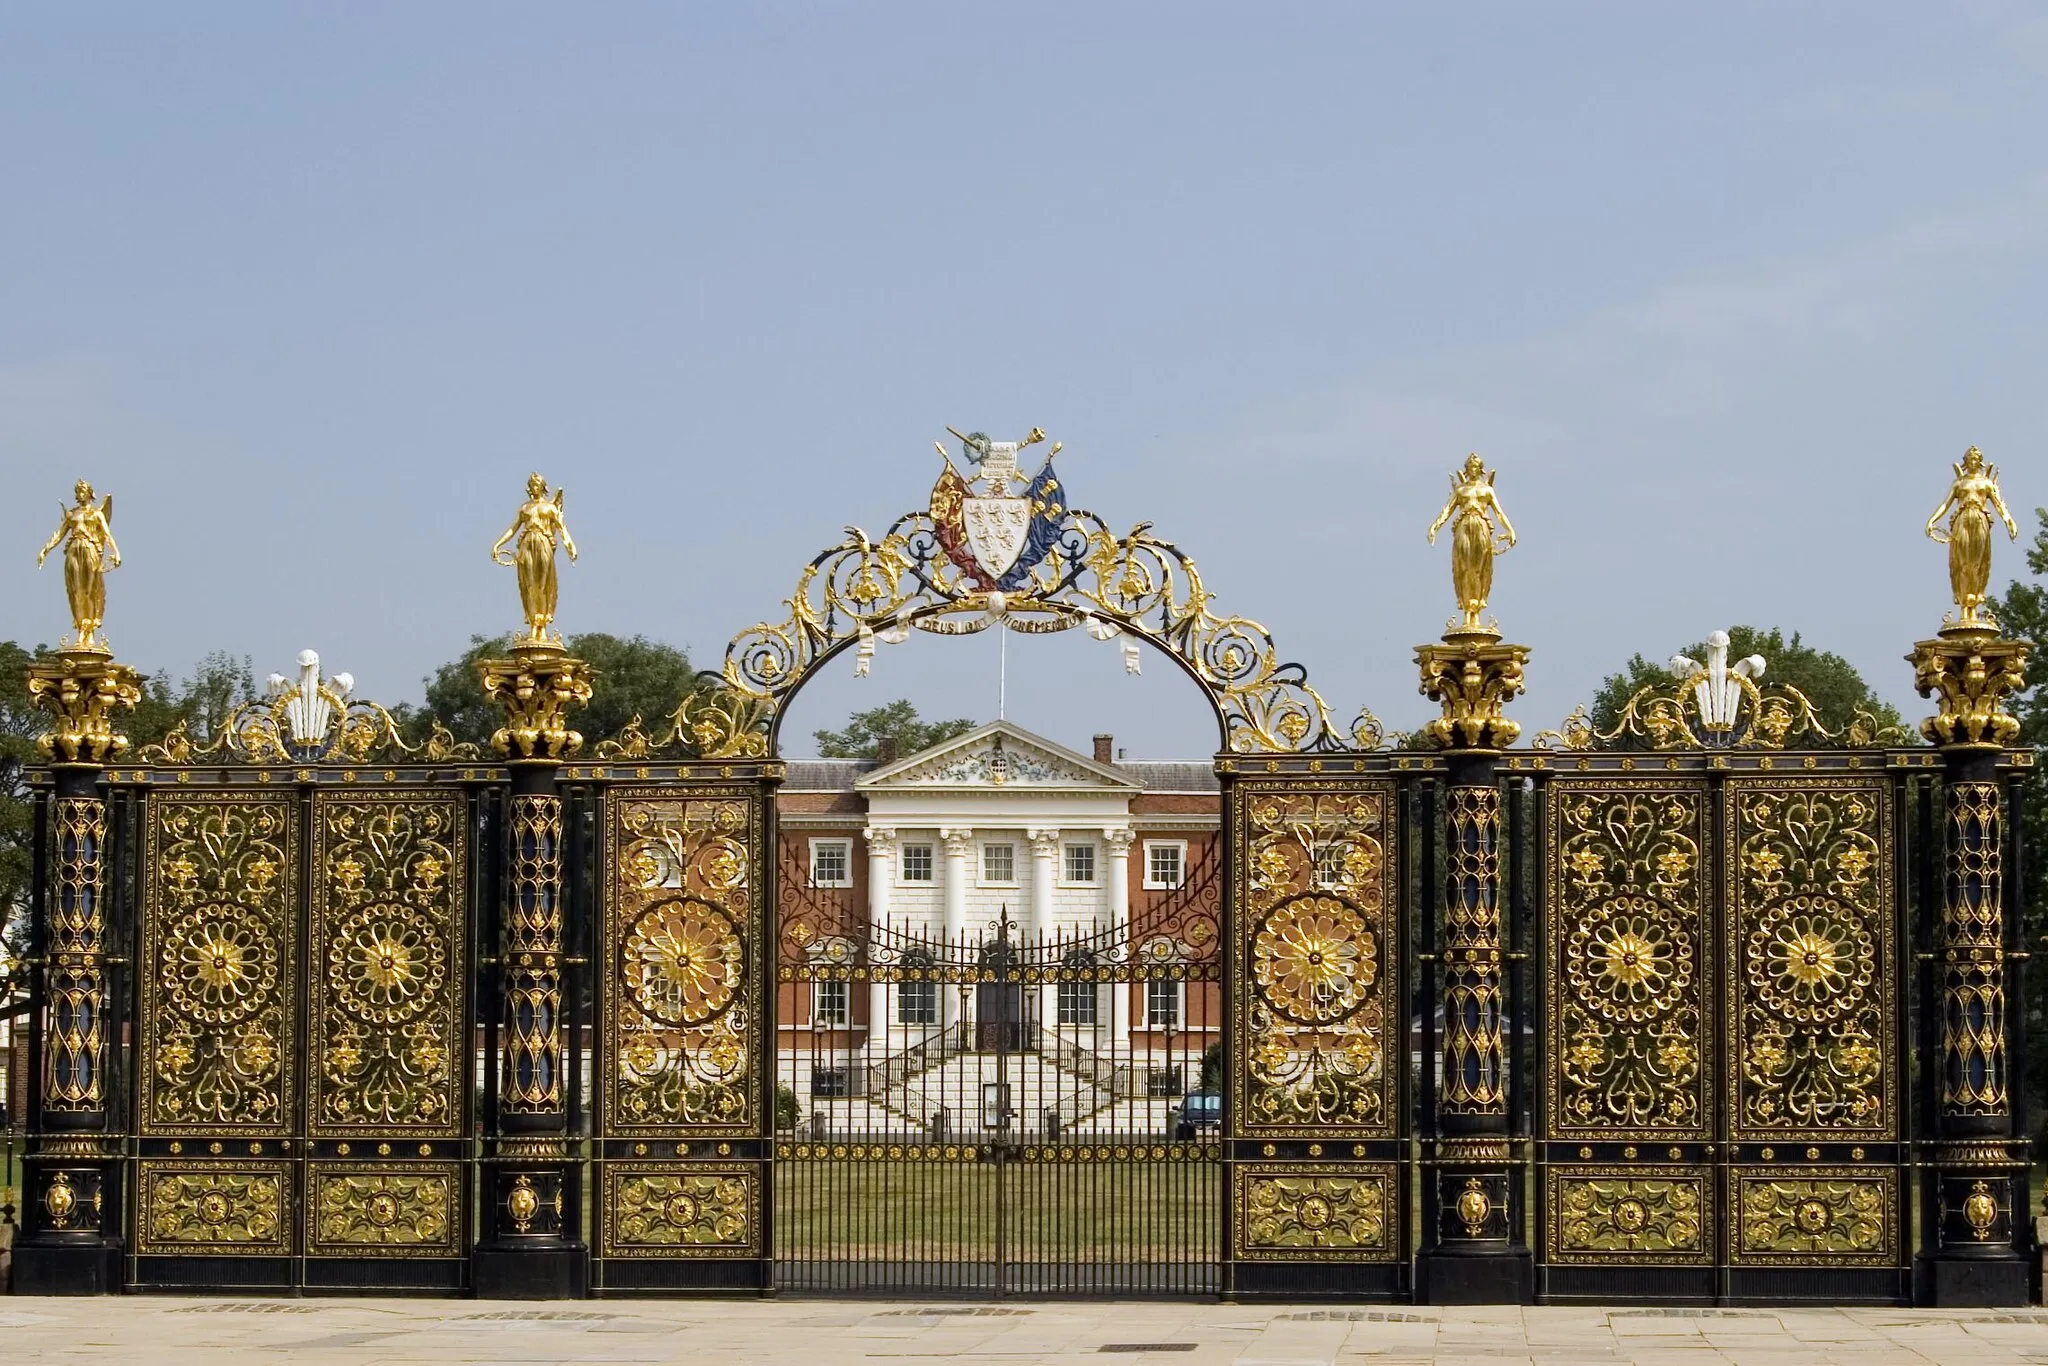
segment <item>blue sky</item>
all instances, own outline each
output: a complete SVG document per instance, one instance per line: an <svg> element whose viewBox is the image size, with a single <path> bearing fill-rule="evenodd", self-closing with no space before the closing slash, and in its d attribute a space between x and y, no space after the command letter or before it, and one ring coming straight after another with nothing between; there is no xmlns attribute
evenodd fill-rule
<svg viewBox="0 0 2048 1366"><path fill-rule="evenodd" d="M1344 716L1364 701L1396 727L1424 718L1410 655L1451 613L1447 549L1423 544L1451 468L1472 448L1491 460L1523 543L1499 563L1494 612L1533 651L1524 725L1550 726L1634 650L1656 657L1729 623L1778 624L1847 655L1913 715L1906 650L1940 623L1946 573L1919 529L1965 444L2000 462L2016 510L2048 501L2042 380L2048 301L2048 11L2020 4L1409 5L271 5L12 5L0 17L0 547L0 637L54 640L66 625L58 573L31 564L76 476L111 490L127 566L110 579L112 641L137 666L181 671L212 647L251 655L261 676L311 644L371 696L399 701L471 634L516 623L513 577L484 558L534 468L563 483L583 561L564 572L563 625L659 636L713 664L731 634L776 610L802 564L854 522L876 532L926 499L944 426L1056 437L1071 498L1123 528L1144 519L1192 552L1224 608L1260 618ZM1206 751L1202 703L1163 660L1127 680L1113 648L1079 640L1012 640L1009 715L1071 744L1110 729L1134 756ZM797 699L792 734L900 695L942 714L992 715L996 644L987 636L886 649L866 681L842 661ZM2022 568L2002 542L1996 581Z"/></svg>

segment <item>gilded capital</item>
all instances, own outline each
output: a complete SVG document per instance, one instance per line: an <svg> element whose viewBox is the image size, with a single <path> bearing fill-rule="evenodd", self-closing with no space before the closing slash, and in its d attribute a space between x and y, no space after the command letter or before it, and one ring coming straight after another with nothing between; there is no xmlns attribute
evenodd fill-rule
<svg viewBox="0 0 2048 1366"><path fill-rule="evenodd" d="M53 661L31 664L26 685L32 702L51 716L53 727L38 738L38 750L46 761L65 764L103 764L126 753L131 741L116 729L117 713L135 708L142 696L140 675L99 648L71 648L58 651Z"/></svg>
<svg viewBox="0 0 2048 1366"><path fill-rule="evenodd" d="M1915 688L1922 697L1937 697L1937 714L1922 720L1922 732L1931 743L1947 749L2001 749L2019 736L2021 722L2005 710L2006 699L2026 687L2025 670L2030 647L2026 642L2001 637L1988 627L1951 627L1945 629L1938 638L1919 642L1909 659L1915 666Z"/></svg>
<svg viewBox="0 0 2048 1366"><path fill-rule="evenodd" d="M1453 632L1440 644L1417 646L1416 659L1420 672L1420 692L1441 704L1444 713L1425 726L1426 737L1438 748L1453 750L1499 750L1511 746L1519 736L1520 725L1503 714L1504 705L1524 689L1524 668L1529 652L1527 646L1502 644L1488 632Z"/></svg>
<svg viewBox="0 0 2048 1366"><path fill-rule="evenodd" d="M484 694L505 709L507 723L492 735L493 750L515 761L563 761L575 755L582 745L582 735L569 727L569 711L589 701L593 691L589 665L549 642L523 642L512 649L512 658L480 660L479 667Z"/></svg>

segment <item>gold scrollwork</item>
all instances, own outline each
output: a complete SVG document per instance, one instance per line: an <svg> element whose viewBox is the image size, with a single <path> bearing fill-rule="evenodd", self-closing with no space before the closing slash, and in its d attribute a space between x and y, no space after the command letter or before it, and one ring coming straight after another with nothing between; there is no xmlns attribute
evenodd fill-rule
<svg viewBox="0 0 2048 1366"><path fill-rule="evenodd" d="M1950 781L1946 786L1947 829L1941 950L1943 1013L1942 1105L1948 1114L2005 1115L2009 1104L2006 1051L2005 921L2003 899L2003 819L2001 787L1993 782Z"/></svg>
<svg viewBox="0 0 2048 1366"><path fill-rule="evenodd" d="M1649 1176L1626 1169L1589 1169L1563 1168L1550 1171L1551 1251L1554 1261L1583 1263L1622 1262L1686 1263L1703 1261L1711 1256L1708 1220L1707 1177L1691 1174Z"/></svg>
<svg viewBox="0 0 2048 1366"><path fill-rule="evenodd" d="M1119 538L1092 512L1064 508L1055 543L1022 586L1006 593L982 588L941 550L938 525L929 512L908 513L877 542L858 529L807 564L787 604L791 615L780 624L762 623L736 636L727 648L722 678L725 694L704 692L695 717L676 716L669 741L691 740L706 757L752 757L764 753L772 717L814 668L838 650L859 640L901 639L912 629L951 636L997 627L1037 634L1085 627L1101 640L1125 635L1154 645L1178 662L1207 692L1221 717L1226 748L1238 752L1290 752L1377 747L1384 738L1379 722L1365 711L1342 733L1299 664L1282 663L1268 629L1247 617L1219 615L1192 559L1143 523Z"/></svg>
<svg viewBox="0 0 2048 1366"><path fill-rule="evenodd" d="M528 793L512 797L507 822L510 849L509 904L504 935L505 1027L501 1078L503 1105L519 1113L557 1113L564 1104L562 1068L564 1039L561 1004L563 813L560 797Z"/></svg>
<svg viewBox="0 0 2048 1366"><path fill-rule="evenodd" d="M1797 1173L1738 1171L1736 1179L1738 1232L1734 1253L1738 1262L1823 1265L1886 1260L1896 1255L1896 1200L1893 1172L1878 1175L1847 1169L1806 1169Z"/></svg>
<svg viewBox="0 0 2048 1366"><path fill-rule="evenodd" d="M1550 947L1546 969L1554 1008L1549 1019L1548 1120L1553 1137L1584 1137L1610 1133L1670 1137L1702 1135L1709 1076L1701 1038L1707 865L1705 785L1685 780L1559 780L1554 784L1548 810L1550 862L1548 885Z"/></svg>
<svg viewBox="0 0 2048 1366"><path fill-rule="evenodd" d="M1500 896L1501 803L1499 790L1491 786L1453 786L1445 801L1446 841L1442 951L1443 1013L1442 1068L1438 1103L1443 1112L1471 1115L1505 1114L1506 1103L1503 1064L1503 938Z"/></svg>
<svg viewBox="0 0 2048 1366"><path fill-rule="evenodd" d="M608 962L603 975L610 1083L604 1093L607 1133L677 1125L712 1134L742 1134L759 1108L760 1080L756 1072L761 961L751 946L760 944L764 914L754 869L761 824L760 799L731 792L693 796L648 788L613 792L607 838L611 875L606 891Z"/></svg>
<svg viewBox="0 0 2048 1366"><path fill-rule="evenodd" d="M1244 1132L1282 1134L1308 1127L1366 1135L1391 1131L1394 1069L1385 982L1400 980L1388 920L1397 868L1390 856L1386 812L1392 794L1385 783L1332 784L1250 783L1239 788L1234 820L1246 834L1246 854L1236 868L1248 991L1236 994Z"/></svg>
<svg viewBox="0 0 2048 1366"><path fill-rule="evenodd" d="M460 798L419 790L367 794L319 794L314 809L314 890L311 932L315 970L311 975L313 1046L310 1116L314 1134L375 1128L451 1136L460 1131L460 1070L449 1041L460 1039L464 888L468 853Z"/></svg>
<svg viewBox="0 0 2048 1366"><path fill-rule="evenodd" d="M607 1256L743 1257L757 1253L760 1224L760 1185L757 1171L741 1168L708 1170L628 1166L607 1169L605 1192L605 1245Z"/></svg>
<svg viewBox="0 0 2048 1366"><path fill-rule="evenodd" d="M294 1052L288 965L294 961L298 873L297 827L288 799L244 793L183 793L155 798L147 831L141 1111L144 1132L186 1133L210 1127L282 1135L289 1118Z"/></svg>
<svg viewBox="0 0 2048 1366"><path fill-rule="evenodd" d="M318 1165L313 1169L309 1250L312 1255L446 1256L457 1251L456 1190L457 1173L454 1167L337 1167Z"/></svg>
<svg viewBox="0 0 2048 1366"><path fill-rule="evenodd" d="M1235 1171L1238 1205L1238 1256L1245 1260L1318 1260L1383 1261L1395 1258L1396 1186L1393 1167L1380 1164L1306 1164L1295 1166L1256 1163Z"/></svg>
<svg viewBox="0 0 2048 1366"><path fill-rule="evenodd" d="M288 1174L281 1165L230 1163L179 1167L143 1162L140 1173L138 1252L277 1254L287 1250L288 1228L286 1219Z"/></svg>
<svg viewBox="0 0 2048 1366"><path fill-rule="evenodd" d="M143 762L168 766L189 766L206 763L279 764L314 762L353 765L402 760L442 763L481 758L479 746L458 740L438 721L431 723L427 736L416 744L407 742L393 713L377 703L345 694L335 682L313 678L276 689L268 696L238 706L204 738L193 737L184 718L177 719L162 741L144 747L138 755ZM295 732L294 714L325 718L317 734L302 736Z"/></svg>
<svg viewBox="0 0 2048 1366"><path fill-rule="evenodd" d="M1725 876L1732 900L1728 934L1738 962L1728 976L1728 1016L1734 1023L1730 1094L1737 1137L1838 1136L1885 1138L1894 1128L1894 1102L1887 1080L1894 1048L1894 1025L1884 985L1893 977L1891 839L1886 789L1882 779L1741 779L1731 780L1727 793L1730 835Z"/></svg>
<svg viewBox="0 0 2048 1366"><path fill-rule="evenodd" d="M37 738L39 755L47 762L101 764L118 759L130 749L130 739L116 729L118 713L135 708L142 696L141 675L127 666L115 662L100 648L59 650L51 662L30 664L25 685L31 702L50 716L53 727Z"/></svg>
<svg viewBox="0 0 2048 1366"><path fill-rule="evenodd" d="M44 1055L44 1107L51 1111L96 1112L104 1105L105 1028L103 1019L105 987L101 953L105 927L103 850L107 827L105 802L95 798L57 798L53 804L54 849L46 962L49 1023Z"/></svg>

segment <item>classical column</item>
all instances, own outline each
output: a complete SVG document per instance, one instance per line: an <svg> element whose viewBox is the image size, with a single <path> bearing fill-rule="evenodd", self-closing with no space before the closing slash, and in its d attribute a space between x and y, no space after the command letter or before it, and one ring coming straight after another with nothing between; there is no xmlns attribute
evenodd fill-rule
<svg viewBox="0 0 2048 1366"><path fill-rule="evenodd" d="M1504 1027L1504 944L1501 873L1502 817L1497 772L1501 750L1514 742L1520 727L1502 714L1503 705L1522 690L1527 647L1502 643L1491 627L1464 626L1447 631L1442 644L1417 647L1422 691L1442 705L1443 715L1427 725L1427 739L1441 751L1446 765L1445 874L1438 913L1444 1023L1432 1183L1425 1205L1426 1244L1418 1260L1418 1294L1427 1303L1526 1303L1534 1290L1530 1252L1518 1239L1522 1171L1510 1147Z"/></svg>
<svg viewBox="0 0 2048 1366"><path fill-rule="evenodd" d="M941 829L939 833L944 851L944 934L947 942L957 946L964 940L967 918L968 862L972 849L972 831L964 829ZM963 998L951 983L941 984L942 1020L948 1025L963 1023Z"/></svg>
<svg viewBox="0 0 2048 1366"><path fill-rule="evenodd" d="M504 894L497 969L502 1011L497 1109L485 1159L482 1237L473 1259L474 1292L482 1298L570 1298L588 1293L588 1250L577 1228L581 1193L569 1142L563 1009L563 962L566 926L564 805L558 789L558 767L581 748L581 735L568 728L568 711L590 699L589 667L549 640L526 640L512 647L512 658L480 661L484 693L504 708L507 722L492 738L493 749L509 761L510 790L504 823Z"/></svg>
<svg viewBox="0 0 2048 1366"><path fill-rule="evenodd" d="M1051 938L1054 931L1054 905L1058 858L1060 853L1060 833L1058 829L1031 829L1026 832L1031 844L1032 856L1032 885L1029 913L1019 930L1018 941L1025 945ZM1042 1028L1050 1028L1058 1024L1058 985L1049 983L1039 986L1038 1021Z"/></svg>
<svg viewBox="0 0 2048 1366"><path fill-rule="evenodd" d="M1125 951L1127 963L1135 963L1135 947L1127 943L1130 920L1130 852L1135 832L1128 827L1110 828L1104 832L1107 855L1107 887L1110 924ZM1129 1051L1131 984L1126 980L1112 984L1112 1046L1121 1051Z"/></svg>
<svg viewBox="0 0 2048 1366"><path fill-rule="evenodd" d="M24 1160L22 1231L13 1248L14 1290L26 1294L95 1294L121 1289L121 1209L118 1125L110 1117L113 1083L106 1070L109 1038L119 1033L118 1018L110 1018L105 851L109 814L99 786L103 764L127 751L130 741L115 730L116 714L140 701L140 678L102 647L59 650L54 661L30 666L27 689L35 704L50 715L53 727L37 743L53 777L35 853L42 891L33 909L42 1064L33 1082L29 1116L32 1150Z"/></svg>
<svg viewBox="0 0 2048 1366"><path fill-rule="evenodd" d="M1922 1255L1916 1300L1933 1305L2018 1305L2027 1302L2029 1273L2017 1245L2026 1206L2027 1141L2013 1132L2007 1042L2004 785L1998 774L1999 753L2018 738L2019 722L2003 710L2006 697L2024 688L2028 645L2001 637L1988 622L1968 622L1947 627L1933 640L1919 642L1912 659L1921 696L1939 695L1938 714L1922 722L1925 736L1940 749L1944 764L1945 832L1936 1002L1926 1004L1941 1021L1939 1141L1933 1145L1936 1214L1932 1249Z"/></svg>
<svg viewBox="0 0 2048 1366"><path fill-rule="evenodd" d="M869 907L868 919L871 929L886 926L895 871L898 835L894 829L870 828L865 831L867 843ZM869 986L869 1011L868 1048L872 1062L892 1047L890 1036L893 1024L889 985L878 981Z"/></svg>

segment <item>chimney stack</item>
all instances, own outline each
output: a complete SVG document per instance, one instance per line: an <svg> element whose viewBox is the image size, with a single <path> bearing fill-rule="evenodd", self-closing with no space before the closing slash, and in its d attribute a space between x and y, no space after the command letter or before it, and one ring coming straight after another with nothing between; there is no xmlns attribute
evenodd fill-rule
<svg viewBox="0 0 2048 1366"><path fill-rule="evenodd" d="M882 765L890 764L896 761L898 757L898 745L896 736L891 735L879 737L877 743L877 762Z"/></svg>
<svg viewBox="0 0 2048 1366"><path fill-rule="evenodd" d="M1096 762L1106 764L1111 763L1113 754L1113 736L1109 734L1098 734L1093 735L1093 757Z"/></svg>

